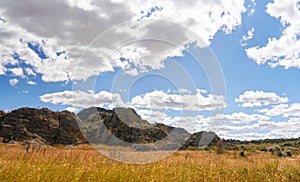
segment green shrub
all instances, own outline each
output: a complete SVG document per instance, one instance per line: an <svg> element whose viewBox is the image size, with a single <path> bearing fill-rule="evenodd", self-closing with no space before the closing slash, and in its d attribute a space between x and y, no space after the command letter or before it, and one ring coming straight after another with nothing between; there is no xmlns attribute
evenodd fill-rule
<svg viewBox="0 0 300 182"><path fill-rule="evenodd" d="M1 110L0 111L0 117L4 116L6 113L5 111Z"/></svg>
<svg viewBox="0 0 300 182"><path fill-rule="evenodd" d="M284 155L280 147L281 146L271 146L273 147L269 147L268 150L268 151L272 153L272 155L278 156L279 157L283 157Z"/></svg>
<svg viewBox="0 0 300 182"><path fill-rule="evenodd" d="M266 147L262 147L261 149L260 147L260 151L267 152L268 151Z"/></svg>
<svg viewBox="0 0 300 182"><path fill-rule="evenodd" d="M198 150L200 148L193 146L189 146L188 145L187 150L194 151Z"/></svg>
<svg viewBox="0 0 300 182"><path fill-rule="evenodd" d="M210 148L208 146L204 146L203 150L204 149L206 151L208 151Z"/></svg>
<svg viewBox="0 0 300 182"><path fill-rule="evenodd" d="M294 145L290 142L286 142L288 143L284 143L283 146L287 147L292 146Z"/></svg>
<svg viewBox="0 0 300 182"><path fill-rule="evenodd" d="M242 150L239 154L239 156L244 157L246 157L244 150L243 152Z"/></svg>
<svg viewBox="0 0 300 182"><path fill-rule="evenodd" d="M292 152L290 150L286 150L285 153L287 157L292 157Z"/></svg>

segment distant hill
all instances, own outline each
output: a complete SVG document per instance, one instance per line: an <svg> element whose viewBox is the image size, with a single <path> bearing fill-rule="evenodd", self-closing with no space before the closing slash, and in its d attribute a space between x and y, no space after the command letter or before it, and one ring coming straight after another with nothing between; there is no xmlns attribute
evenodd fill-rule
<svg viewBox="0 0 300 182"><path fill-rule="evenodd" d="M191 146L195 147L207 145L215 145L221 139L213 132L200 132L192 134L181 128L175 128L158 123L152 124L143 119L136 113L134 109L128 108L116 108L112 110L108 110L96 107L93 107L83 110L76 115L67 111L58 112L54 112L46 108L41 109L27 108L21 108L5 114L0 114L0 137L3 143L12 141L23 142L29 140L37 140L41 143L48 145L54 145L58 144L67 145L73 145L86 143L128 146L133 146L137 150L147 150L145 149L157 150L186 149Z"/></svg>

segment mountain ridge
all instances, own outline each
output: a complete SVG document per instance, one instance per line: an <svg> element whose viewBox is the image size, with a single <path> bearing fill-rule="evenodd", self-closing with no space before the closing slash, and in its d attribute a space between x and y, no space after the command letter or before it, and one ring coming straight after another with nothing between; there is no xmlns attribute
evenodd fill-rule
<svg viewBox="0 0 300 182"><path fill-rule="evenodd" d="M2 138L2 142L8 142L13 141L22 142L30 140L37 140L41 143L47 145L54 145L58 144L67 145L75 145L87 143L96 144L123 145L122 146L134 145L138 151L139 146L145 147L144 145L152 147L152 149L159 150L186 149L191 146L196 147L206 145L215 145L221 139L213 132L200 132L192 134L187 132L185 129L168 126L160 123L152 124L143 119L136 113L134 109L121 107L110 110L98 107L92 107L82 110L76 115L68 111L55 112L46 108L38 109L25 107L0 115L0 138Z"/></svg>

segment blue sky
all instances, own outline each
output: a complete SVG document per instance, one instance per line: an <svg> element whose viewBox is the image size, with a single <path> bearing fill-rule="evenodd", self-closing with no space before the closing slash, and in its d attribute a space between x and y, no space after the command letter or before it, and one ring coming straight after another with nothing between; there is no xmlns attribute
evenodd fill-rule
<svg viewBox="0 0 300 182"><path fill-rule="evenodd" d="M293 137L300 137L300 88L299 84L300 72L300 22L300 3L296 0L282 0L266 1L245 0L212 2L199 1L193 2L158 1L142 2L137 1L109 0L100 2L92 0L87 1L75 0L48 2L40 2L36 0L30 0L26 2L0 1L0 68L1 96L0 109L9 111L21 107L49 108L55 111L68 110L75 112L94 105L107 108L122 106L135 108L142 117L152 122L159 122L184 128L192 132L204 130L212 130L222 137L227 138L247 139Z"/></svg>

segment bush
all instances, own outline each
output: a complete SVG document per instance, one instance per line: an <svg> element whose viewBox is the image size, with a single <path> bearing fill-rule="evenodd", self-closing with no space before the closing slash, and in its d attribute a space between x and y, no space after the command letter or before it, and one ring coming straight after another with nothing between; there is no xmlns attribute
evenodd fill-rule
<svg viewBox="0 0 300 182"><path fill-rule="evenodd" d="M289 142L285 143L282 145L286 147L293 146L293 144Z"/></svg>
<svg viewBox="0 0 300 182"><path fill-rule="evenodd" d="M239 156L244 157L246 157L244 150L243 152L242 150L239 154Z"/></svg>
<svg viewBox="0 0 300 182"><path fill-rule="evenodd" d="M282 151L280 147L278 146L271 146L273 147L269 147L268 150L268 151L272 153L272 155L274 155L280 157L284 156Z"/></svg>
<svg viewBox="0 0 300 182"><path fill-rule="evenodd" d="M203 150L204 149L206 151L208 151L210 148L208 146L204 146Z"/></svg>
<svg viewBox="0 0 300 182"><path fill-rule="evenodd" d="M292 157L292 152L290 150L286 150L285 153L287 157Z"/></svg>
<svg viewBox="0 0 300 182"><path fill-rule="evenodd" d="M194 151L198 150L200 148L192 146L188 146L187 149L187 150Z"/></svg>
<svg viewBox="0 0 300 182"><path fill-rule="evenodd" d="M268 151L266 147L264 147L260 149L260 151L267 152Z"/></svg>

